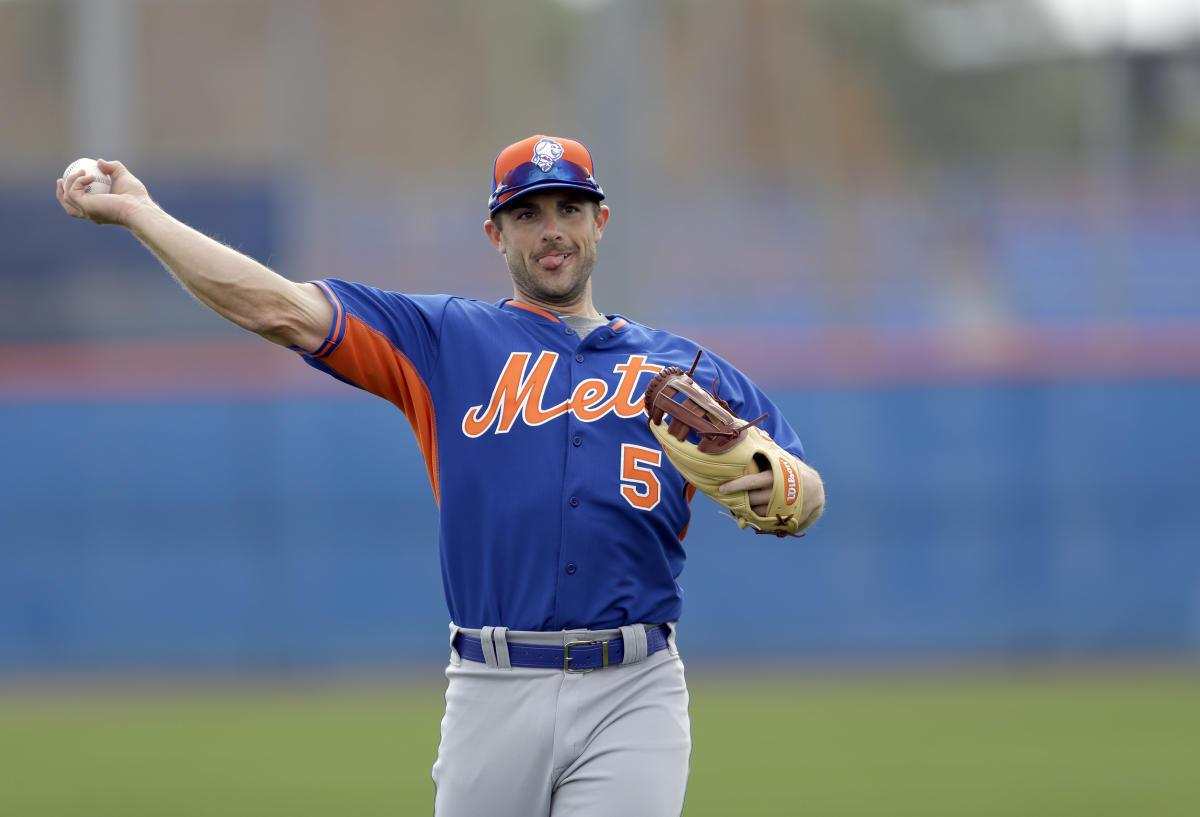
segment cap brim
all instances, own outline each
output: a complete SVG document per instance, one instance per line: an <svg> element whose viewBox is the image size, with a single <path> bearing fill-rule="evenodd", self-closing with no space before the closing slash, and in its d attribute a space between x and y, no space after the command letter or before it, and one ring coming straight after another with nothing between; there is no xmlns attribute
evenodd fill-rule
<svg viewBox="0 0 1200 817"><path fill-rule="evenodd" d="M527 194L542 190L558 188L565 188L576 189L586 194L595 201L602 201L606 195L601 191L589 185L558 180L548 180L544 182L532 184L515 192L510 196L490 209L492 214L514 203Z"/></svg>

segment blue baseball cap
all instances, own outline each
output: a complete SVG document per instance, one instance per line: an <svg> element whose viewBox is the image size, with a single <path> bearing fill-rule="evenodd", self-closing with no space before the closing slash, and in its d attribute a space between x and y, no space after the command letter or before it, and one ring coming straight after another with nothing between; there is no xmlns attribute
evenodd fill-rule
<svg viewBox="0 0 1200 817"><path fill-rule="evenodd" d="M605 198L604 192L593 176L594 166L590 152L586 146L575 140L543 135L534 135L508 146L498 155L494 164L491 193L488 204L490 214L523 195L536 190L565 187L583 190L591 194L597 201Z"/></svg>

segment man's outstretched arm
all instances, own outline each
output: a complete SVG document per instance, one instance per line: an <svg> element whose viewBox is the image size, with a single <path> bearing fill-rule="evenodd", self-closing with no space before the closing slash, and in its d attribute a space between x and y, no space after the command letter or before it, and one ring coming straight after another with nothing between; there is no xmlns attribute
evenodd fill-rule
<svg viewBox="0 0 1200 817"><path fill-rule="evenodd" d="M144 185L119 162L99 161L100 169L113 178L111 193L84 193L84 187L94 179L79 172L57 183L57 199L69 215L102 224L116 224L128 228L197 299L228 320L275 343L315 351L323 342L331 327L334 310L316 285L292 282L267 267L173 218L151 199Z"/></svg>

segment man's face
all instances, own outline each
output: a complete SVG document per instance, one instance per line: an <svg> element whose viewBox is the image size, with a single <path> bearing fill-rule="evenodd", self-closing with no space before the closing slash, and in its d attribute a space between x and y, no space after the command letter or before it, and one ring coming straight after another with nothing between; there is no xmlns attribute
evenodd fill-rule
<svg viewBox="0 0 1200 817"><path fill-rule="evenodd" d="M495 247L504 255L519 298L536 304L565 307L580 303L588 291L588 284L596 259L596 245L603 233L609 214L608 208L597 204L585 194L569 188L557 188L528 194L499 211L485 225L485 231Z"/></svg>

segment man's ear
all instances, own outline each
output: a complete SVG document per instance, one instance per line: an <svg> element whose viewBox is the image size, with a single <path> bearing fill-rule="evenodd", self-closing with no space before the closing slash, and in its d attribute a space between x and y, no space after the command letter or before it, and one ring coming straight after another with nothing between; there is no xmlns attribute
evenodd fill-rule
<svg viewBox="0 0 1200 817"><path fill-rule="evenodd" d="M504 244L503 235L500 227L496 221L489 218L483 224L485 234L489 240L499 253L506 254L506 248Z"/></svg>
<svg viewBox="0 0 1200 817"><path fill-rule="evenodd" d="M602 236L606 227L610 214L609 208L605 205L601 204L596 204L596 218L595 222L596 228L596 237L598 241Z"/></svg>

